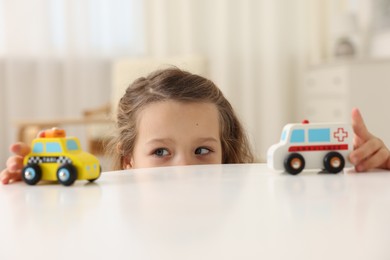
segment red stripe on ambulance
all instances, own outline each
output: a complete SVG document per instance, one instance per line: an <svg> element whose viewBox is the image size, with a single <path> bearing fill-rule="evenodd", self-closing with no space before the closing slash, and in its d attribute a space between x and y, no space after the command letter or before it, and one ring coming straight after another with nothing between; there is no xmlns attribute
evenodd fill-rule
<svg viewBox="0 0 390 260"><path fill-rule="evenodd" d="M339 145L315 145L297 146L293 146L289 147L288 151L291 152L295 152L314 151L328 151L333 150L331 151L338 150L348 150L348 144L341 144Z"/></svg>

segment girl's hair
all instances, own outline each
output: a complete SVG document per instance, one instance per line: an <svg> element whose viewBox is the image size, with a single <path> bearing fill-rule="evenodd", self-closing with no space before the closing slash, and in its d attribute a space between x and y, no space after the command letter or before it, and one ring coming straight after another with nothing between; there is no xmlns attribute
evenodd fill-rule
<svg viewBox="0 0 390 260"><path fill-rule="evenodd" d="M109 156L113 157L113 166L114 170L123 169L123 161L125 157L131 155L134 149L137 133L137 117L140 111L150 103L169 100L173 100L183 102L203 102L215 104L219 112L220 129L220 133L222 152L222 163L248 163L253 162L253 157L247 137L240 122L234 112L231 105L224 96L218 87L211 81L205 78L179 69L174 67L155 71L147 76L139 78L132 83L126 90L124 96L120 99L117 111L117 119L115 132L108 145L107 151Z"/></svg>

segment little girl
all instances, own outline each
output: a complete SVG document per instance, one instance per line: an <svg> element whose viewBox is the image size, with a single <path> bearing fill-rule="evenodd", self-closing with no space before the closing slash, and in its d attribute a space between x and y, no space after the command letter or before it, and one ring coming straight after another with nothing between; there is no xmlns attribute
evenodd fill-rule
<svg viewBox="0 0 390 260"><path fill-rule="evenodd" d="M252 163L254 159L245 133L230 104L213 82L207 79L176 68L170 68L152 73L146 77L140 78L128 87L118 106L116 132L114 137L108 145L107 154L113 157L113 170L135 168L180 165L235 163ZM352 115L352 124L355 135L355 149L349 156L357 171L364 171L376 167L390 169L390 153L381 140L368 132L359 111L353 108ZM23 157L31 151L28 145L21 143L16 143L9 148L15 155L8 158L7 167L0 174L0 179L3 184L21 180L21 170L23 166Z"/></svg>
<svg viewBox="0 0 390 260"><path fill-rule="evenodd" d="M253 163L253 156L245 133L230 104L213 82L205 78L175 68L171 68L154 72L145 78L139 78L127 89L125 94L120 100L117 113L117 120L116 137L112 139L108 151L114 155L114 169L123 169L161 166L203 164L240 163Z"/></svg>

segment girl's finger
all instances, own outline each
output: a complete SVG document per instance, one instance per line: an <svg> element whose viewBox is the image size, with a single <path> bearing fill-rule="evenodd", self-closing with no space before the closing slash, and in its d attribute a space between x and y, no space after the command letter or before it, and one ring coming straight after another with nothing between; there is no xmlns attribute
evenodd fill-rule
<svg viewBox="0 0 390 260"><path fill-rule="evenodd" d="M23 157L17 156L12 156L7 159L6 165L7 169L6 170L11 173L17 172L21 170L23 167Z"/></svg>
<svg viewBox="0 0 390 260"><path fill-rule="evenodd" d="M358 164L355 166L356 170L360 172L363 171L368 170L366 169L382 168L387 159L388 155L388 151L383 146L381 149L377 151L377 152L367 159L362 161Z"/></svg>
<svg viewBox="0 0 390 260"><path fill-rule="evenodd" d="M380 149L384 147L384 146L383 142L379 139L377 138L373 138L371 139L355 149L355 150L351 152L350 157L351 162L355 165L357 165L358 164L377 153Z"/></svg>
<svg viewBox="0 0 390 260"><path fill-rule="evenodd" d="M23 157L30 153L31 149L27 144L21 142L17 142L17 143L11 145L10 147L10 151L15 154Z"/></svg>
<svg viewBox="0 0 390 260"><path fill-rule="evenodd" d="M0 180L2 184L8 184L8 183L21 180L21 178L22 178L20 173L11 173L6 170L3 170L0 174Z"/></svg>
<svg viewBox="0 0 390 260"><path fill-rule="evenodd" d="M352 111L352 126L353 130L359 141L358 142L358 146L359 144L359 143L363 143L367 140L371 138L372 136L367 129L362 116L360 112L357 108L353 108Z"/></svg>

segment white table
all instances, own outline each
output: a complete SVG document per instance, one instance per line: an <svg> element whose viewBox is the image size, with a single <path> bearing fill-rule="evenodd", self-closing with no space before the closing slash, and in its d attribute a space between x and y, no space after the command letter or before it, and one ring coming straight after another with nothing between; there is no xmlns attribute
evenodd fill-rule
<svg viewBox="0 0 390 260"><path fill-rule="evenodd" d="M218 259L390 259L390 172L376 171L360 174L352 171L336 175L304 172L296 176L272 172L263 164L243 165L228 165L173 167L104 173L96 183L89 184L80 180L70 187L53 184L31 186L21 183L0 186L0 259Z"/></svg>

